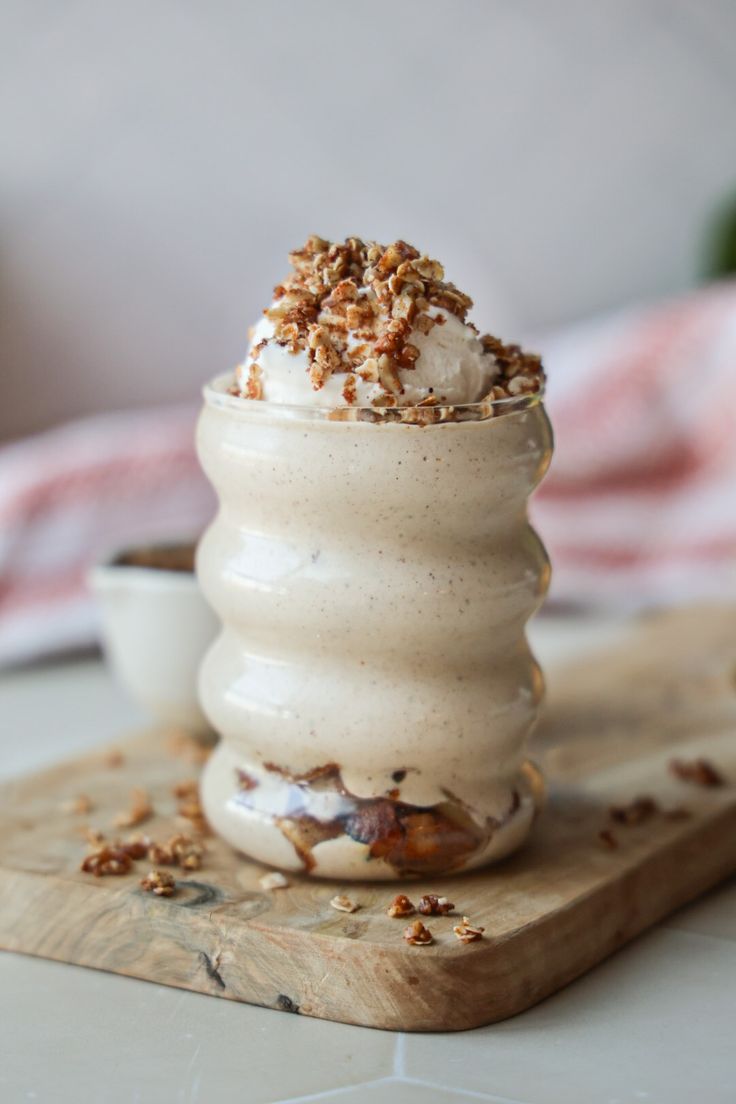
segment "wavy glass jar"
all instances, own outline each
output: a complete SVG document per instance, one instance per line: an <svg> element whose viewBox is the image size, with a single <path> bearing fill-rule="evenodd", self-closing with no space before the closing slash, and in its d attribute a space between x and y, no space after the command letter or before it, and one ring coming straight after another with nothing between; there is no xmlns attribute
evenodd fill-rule
<svg viewBox="0 0 736 1104"><path fill-rule="evenodd" d="M544 598L549 578L549 559L526 517L527 498L549 465L553 441L540 395L461 407L383 411L295 408L232 397L223 378L208 386L198 430L198 456L220 499L220 511L199 545L197 567L201 587L224 626L200 669L200 696L204 711L222 738L203 775L202 800L209 822L233 847L266 864L341 879L387 879L465 870L500 859L519 846L527 835L544 786L525 756L525 744L543 693L543 678L525 640L525 623Z"/></svg>

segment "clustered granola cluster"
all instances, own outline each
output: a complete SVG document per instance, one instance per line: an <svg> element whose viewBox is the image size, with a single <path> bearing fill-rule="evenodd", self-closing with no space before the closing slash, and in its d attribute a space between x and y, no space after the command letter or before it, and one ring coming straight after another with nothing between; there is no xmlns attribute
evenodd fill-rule
<svg viewBox="0 0 736 1104"><path fill-rule="evenodd" d="M414 332L425 334L446 321L444 314L431 308L442 308L478 332L466 318L473 301L445 279L442 266L401 240L387 246L350 237L341 245L312 235L302 248L289 255L294 271L274 289L275 303L264 312L274 326L274 338L261 340L251 351L248 377L243 394L250 399L263 398L262 371L258 356L271 339L295 353L306 350L312 386L319 391L333 374L344 374L343 397L348 404L355 404L357 378L378 387L373 407L397 407L403 388L399 372L413 369L421 352L411 339ZM538 391L544 378L540 358L487 334L479 338L487 355L494 357L497 372L489 399L500 399ZM437 406L438 399L431 394L418 405Z"/></svg>

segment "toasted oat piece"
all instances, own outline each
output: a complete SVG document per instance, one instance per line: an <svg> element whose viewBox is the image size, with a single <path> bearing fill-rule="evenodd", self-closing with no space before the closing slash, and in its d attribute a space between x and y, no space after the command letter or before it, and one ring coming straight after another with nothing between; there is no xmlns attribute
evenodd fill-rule
<svg viewBox="0 0 736 1104"><path fill-rule="evenodd" d="M710 761L704 758L698 758L691 760L674 759L670 761L669 766L670 771L674 776L683 781L710 788L723 786L725 782L724 777Z"/></svg>
<svg viewBox="0 0 736 1104"><path fill-rule="evenodd" d="M598 838L603 845L609 849L617 849L619 845L617 838L610 829L602 829L598 834Z"/></svg>
<svg viewBox="0 0 736 1104"><path fill-rule="evenodd" d="M154 869L139 883L143 889L156 895L170 897L176 892L176 883L172 874L167 871L162 871Z"/></svg>
<svg viewBox="0 0 736 1104"><path fill-rule="evenodd" d="M416 920L405 928L404 933L404 938L410 945L427 945L433 942L433 936L429 929L419 920Z"/></svg>
<svg viewBox="0 0 736 1104"><path fill-rule="evenodd" d="M97 877L112 875L117 876L127 874L132 866L132 859L125 851L111 846L106 845L86 856L82 862L80 868L82 872L90 873Z"/></svg>
<svg viewBox="0 0 736 1104"><path fill-rule="evenodd" d="M428 894L421 897L417 906L417 910L424 915L444 915L450 912L455 908L454 904L445 897L440 897L433 894Z"/></svg>
<svg viewBox="0 0 736 1104"><path fill-rule="evenodd" d="M90 813L95 807L91 799L85 794L80 794L75 797L63 802L60 809L64 812L81 815Z"/></svg>
<svg viewBox="0 0 736 1104"><path fill-rule="evenodd" d="M612 820L618 823L626 825L637 825L649 819L659 811L659 806L653 798L645 795L637 797L627 805L610 807L609 813Z"/></svg>
<svg viewBox="0 0 736 1104"><path fill-rule="evenodd" d="M337 895L331 899L330 904L333 908L339 911L351 913L356 911L361 907L346 896L342 895Z"/></svg>
<svg viewBox="0 0 736 1104"><path fill-rule="evenodd" d="M483 937L484 928L476 925L471 925L469 918L463 915L462 923L453 927L453 932L460 941L464 943L475 941Z"/></svg>
<svg viewBox="0 0 736 1104"><path fill-rule="evenodd" d="M131 807L128 811L117 814L114 820L114 826L120 828L130 828L139 825L154 815L154 810L147 793L143 788L135 787L131 792Z"/></svg>
<svg viewBox="0 0 736 1104"><path fill-rule="evenodd" d="M398 894L394 899L387 910L388 915L395 918L403 918L414 914L416 910L410 899L405 894Z"/></svg>
<svg viewBox="0 0 736 1104"><path fill-rule="evenodd" d="M283 873L279 871L272 871L259 878L259 884L263 890L271 891L282 888L288 887L290 883Z"/></svg>

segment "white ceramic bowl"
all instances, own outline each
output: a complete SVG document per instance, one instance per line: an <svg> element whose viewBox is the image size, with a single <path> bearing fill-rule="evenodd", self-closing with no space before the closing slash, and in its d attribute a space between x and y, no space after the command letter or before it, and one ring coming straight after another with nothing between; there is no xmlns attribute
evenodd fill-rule
<svg viewBox="0 0 736 1104"><path fill-rule="evenodd" d="M162 724L182 728L201 738L212 731L200 708L197 696L198 669L205 652L219 631L219 622L205 601L193 572L130 564L121 561L138 549L126 549L92 569L88 581L100 605L105 653L118 678L132 696Z"/></svg>

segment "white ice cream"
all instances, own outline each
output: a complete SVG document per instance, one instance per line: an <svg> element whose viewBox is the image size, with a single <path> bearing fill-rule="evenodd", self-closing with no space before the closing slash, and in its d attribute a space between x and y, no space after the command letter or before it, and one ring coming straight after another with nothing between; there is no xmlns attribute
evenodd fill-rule
<svg viewBox="0 0 736 1104"><path fill-rule="evenodd" d="M480 401L488 392L496 375L495 357L485 353L475 331L451 313L439 307L432 307L430 313L432 317L443 316L445 325L435 325L427 336L414 329L409 340L421 351L413 369L402 369L400 376L404 391L397 399L400 406L414 405L433 394L442 404L455 405ZM343 391L346 378L344 373L334 373L320 389L315 390L310 382L308 354L303 350L294 353L273 339L274 325L265 315L254 329L250 349L265 339L269 342L258 354L264 400L281 404L322 407L346 407ZM384 393L379 385L356 378L356 401L353 405L370 406L373 399ZM247 384L249 356L236 370L238 385L245 390Z"/></svg>

